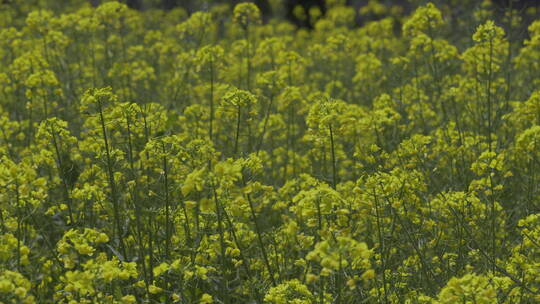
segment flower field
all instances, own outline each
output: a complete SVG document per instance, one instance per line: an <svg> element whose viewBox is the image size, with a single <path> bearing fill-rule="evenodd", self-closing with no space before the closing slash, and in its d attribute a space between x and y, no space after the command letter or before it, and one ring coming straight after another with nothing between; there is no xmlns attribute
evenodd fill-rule
<svg viewBox="0 0 540 304"><path fill-rule="evenodd" d="M120 2L104 1L94 8L88 0L0 1L0 303L198 303L347 304L358 303L491 304L540 303L540 17L540 8L518 9L497 6L489 1L411 1L407 7L375 0L360 8L346 5L344 0L326 0L325 9L294 7L294 17L308 25L300 28L284 18L284 1L269 0L271 12L263 14L255 4L203 1L199 10L132 9Z"/></svg>

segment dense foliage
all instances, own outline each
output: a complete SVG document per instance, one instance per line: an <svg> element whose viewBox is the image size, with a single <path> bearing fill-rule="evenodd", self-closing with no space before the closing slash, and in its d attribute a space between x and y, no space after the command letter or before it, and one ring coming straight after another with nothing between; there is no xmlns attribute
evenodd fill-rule
<svg viewBox="0 0 540 304"><path fill-rule="evenodd" d="M250 3L214 5L189 15L183 9L135 11L118 2L106 1L95 9L84 1L39 1L0 4L0 303L435 303L539 303L540 295L540 21L534 21L535 10L497 12L488 0L458 16L455 11L462 1L447 1L442 5L421 2L410 16L397 6L388 7L374 0L358 11L339 0L326 1L327 11L294 9L298 18L309 18L314 30L299 29L277 17L262 21L258 7ZM354 26L358 15L370 21L359 27ZM273 10L280 11L280 1L271 1Z"/></svg>

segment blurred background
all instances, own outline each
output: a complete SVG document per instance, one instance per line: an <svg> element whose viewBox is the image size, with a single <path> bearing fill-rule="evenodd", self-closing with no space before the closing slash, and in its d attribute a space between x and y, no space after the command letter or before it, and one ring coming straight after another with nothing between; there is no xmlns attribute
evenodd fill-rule
<svg viewBox="0 0 540 304"><path fill-rule="evenodd" d="M479 0L433 0L429 1L417 0L347 0L345 1L335 0L254 0L248 2L254 2L267 17L276 13L272 8L280 6L285 10L281 12L287 19L301 26L303 25L308 26L310 22L303 22L296 17L294 13L294 9L299 6L303 7L306 12L312 7L318 7L324 13L326 9L326 3L334 3L343 2L349 6L353 6L359 9L373 3L380 4L386 6L401 6L406 14L415 7L429 2L433 2L438 6L447 5L464 10L468 10L482 5L486 5L486 2L490 2L500 10L505 10L511 8L523 11L529 8L540 6L540 0L493 0L489 1ZM221 3L227 3L233 6L240 2L247 2L244 0L142 0L123 0L126 4L135 9L144 9L161 8L166 10L180 7L184 9L188 12L203 10L209 6ZM98 5L103 0L90 0L94 5ZM362 19L357 21L361 23Z"/></svg>
<svg viewBox="0 0 540 304"><path fill-rule="evenodd" d="M165 10L182 9L188 14L196 11L207 10L214 5L228 5L232 8L236 4L242 2L253 2L259 7L263 14L263 18L267 20L271 17L284 18L300 27L310 27L314 24L309 18L309 14L302 14L301 12L308 12L312 8L317 7L324 15L329 6L344 4L356 8L358 13L363 8L363 13L357 14L356 23L360 25L371 20L377 20L388 16L389 11L381 8L393 8L392 15L397 16L406 16L418 6L431 2L440 8L448 7L447 11L451 11L452 17L463 18L469 18L471 12L479 8L489 7L501 17L511 9L529 19L535 19L539 17L540 0L117 0L136 10L150 10L161 9ZM0 0L0 12L4 6L15 6L22 15L27 13L25 7L39 7L52 10L57 12L61 12L84 5L98 6L99 4L111 0Z"/></svg>

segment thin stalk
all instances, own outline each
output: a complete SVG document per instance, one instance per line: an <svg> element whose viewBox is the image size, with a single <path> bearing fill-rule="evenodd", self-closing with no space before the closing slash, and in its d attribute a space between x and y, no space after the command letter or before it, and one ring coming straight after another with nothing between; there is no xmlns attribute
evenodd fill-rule
<svg viewBox="0 0 540 304"><path fill-rule="evenodd" d="M319 286L319 304L321 304L325 303L324 298L325 284L324 276L322 279L321 277L321 282Z"/></svg>
<svg viewBox="0 0 540 304"><path fill-rule="evenodd" d="M273 286L277 285L270 265L268 257L262 238L262 232L260 228L254 208L254 205L252 200L249 194L246 194L247 199L249 204L252 220L254 224L257 236L258 243L262 253L264 262L268 272L269 272L270 278Z"/></svg>
<svg viewBox="0 0 540 304"><path fill-rule="evenodd" d="M249 280L251 280L252 276L250 269L249 262L248 258L245 256L243 247L239 241L236 231L233 225L233 223L227 212L225 208L220 204L222 214L224 217L231 232L232 237L237 248L239 249L240 253L240 257L243 261L242 265L244 269ZM262 298L257 289L254 289L255 294L255 298L260 302L262 302Z"/></svg>
<svg viewBox="0 0 540 304"><path fill-rule="evenodd" d="M125 39L124 26L124 21L123 19L121 23L120 34L120 38L122 54L122 58L123 62L127 64L127 55ZM131 88L131 73L126 73L125 78L124 96L125 99L131 99L133 98Z"/></svg>
<svg viewBox="0 0 540 304"><path fill-rule="evenodd" d="M15 191L16 197L17 213L18 217L17 224L17 249L16 260L17 270L21 271L20 270L21 264L21 253L20 255L21 250L22 228L22 221L23 221L21 212L20 199L19 185L17 181L15 181Z"/></svg>
<svg viewBox="0 0 540 304"><path fill-rule="evenodd" d="M333 189L336 189L337 181L337 175L336 162L335 151L334 136L332 126L333 125L329 124L329 130L331 146L332 169L333 179Z"/></svg>
<svg viewBox="0 0 540 304"><path fill-rule="evenodd" d="M214 70L213 57L210 63L210 108L209 129L209 139L212 144L213 142L213 130L214 110Z"/></svg>
<svg viewBox="0 0 540 304"><path fill-rule="evenodd" d="M319 231L315 236L315 240L318 242L320 239L320 232L322 231L323 227L322 215L321 208L321 204L320 197L317 197L316 204L317 211L317 215L318 227Z"/></svg>
<svg viewBox="0 0 540 304"><path fill-rule="evenodd" d="M489 64L488 68L487 91L488 121L488 146L489 152L492 152L492 116L492 105L491 90L492 80L493 48L493 42L490 38L489 45ZM490 191L491 189L490 198L491 210L490 214L491 218L491 236L492 256L494 260L496 257L496 234L495 230L496 220L496 216L495 203L493 189L494 189L492 176L493 170L490 165L490 173L489 177L490 183ZM492 271L495 272L495 268L493 265Z"/></svg>
<svg viewBox="0 0 540 304"><path fill-rule="evenodd" d="M385 244L384 239L382 233L382 228L381 219L380 221L381 216L379 210L379 204L378 197L374 189L373 191L373 195L375 203L376 218L377 226L377 232L380 245L380 251L381 257L383 260L381 262L382 270L382 274L384 297L384 303L389 303L388 298L388 293L386 285L387 285L386 278L386 272L385 274L386 266L386 262L384 258L385 254Z"/></svg>
<svg viewBox="0 0 540 304"><path fill-rule="evenodd" d="M246 42L246 73L247 91L251 92L251 62L250 58L251 54L250 49L249 30L249 24L248 24L245 29L245 33L246 37L245 36Z"/></svg>
<svg viewBox="0 0 540 304"><path fill-rule="evenodd" d="M291 139L290 140L291 134L291 118L290 120L291 115L291 111L290 109L288 114L289 118L287 122L286 135L286 144L284 160L283 178L283 182L284 184L287 180L287 171L289 163L289 155Z"/></svg>
<svg viewBox="0 0 540 304"><path fill-rule="evenodd" d="M426 286L434 293L437 286L433 286L432 282L429 277L435 279L435 283L441 287L433 270L428 266L428 262L424 255L420 250L418 246L418 240L415 238L413 238L413 233L409 229L407 224L406 226L404 221L396 210L392 206L391 208L393 213L396 217L399 223L403 227L405 231L405 235L407 238L411 246L419 258L421 266L422 271L426 278L426 282L431 282Z"/></svg>
<svg viewBox="0 0 540 304"><path fill-rule="evenodd" d="M62 163L62 159L61 154L59 149L55 131L52 125L50 130L57 159L57 169L59 172L62 181L64 198L68 208L68 212L71 225L74 225L74 220L72 208L72 202L69 187L67 183L66 176L62 173L65 168L65 164Z"/></svg>
<svg viewBox="0 0 540 304"><path fill-rule="evenodd" d="M261 133L259 141L256 148L256 154L258 155L259 152L262 146L266 132L270 114L271 113L274 100L274 89L276 85L275 76L276 75L273 75L272 80L272 86L270 90L269 102L266 111L264 120L263 129ZM272 64L272 71L275 71L274 57L273 52L271 52Z"/></svg>
<svg viewBox="0 0 540 304"><path fill-rule="evenodd" d="M90 36L90 47L92 66L92 85L94 89L96 86L97 71L96 62L96 57L94 43L94 35L93 32Z"/></svg>
<svg viewBox="0 0 540 304"><path fill-rule="evenodd" d="M442 101L440 101L440 105L443 115L443 122L446 122L447 118L447 111L444 102L441 99L442 92L442 88L440 78L439 68L436 60L435 51L433 29L430 25L428 29L429 30L430 46L431 50L430 54L432 65L432 69L433 77L435 81L437 88L437 95L436 99L438 99ZM428 17L429 22L430 18Z"/></svg>
<svg viewBox="0 0 540 304"><path fill-rule="evenodd" d="M149 265L149 269L154 269L154 262L153 243L152 220L151 214L148 218L148 243ZM144 129L145 143L148 143L150 138L150 129L148 125L146 110L142 112ZM149 166L144 166L144 162L141 162L141 171L143 171L148 182L150 176ZM149 270L149 276L151 282L154 278L153 276L153 272ZM145 150L145 156L148 161L150 158L148 150ZM147 194L150 191L148 183L145 184L146 188L145 190Z"/></svg>
<svg viewBox="0 0 540 304"><path fill-rule="evenodd" d="M340 251L339 253L339 266L335 281L335 286L337 294L336 301L337 304L341 304L342 303L341 288L341 282L342 262L342 255Z"/></svg>
<svg viewBox="0 0 540 304"><path fill-rule="evenodd" d="M296 152L295 145L295 113L295 109L294 104L291 104L291 131L291 145L292 155L291 159L292 163L292 170L293 178L296 177L296 157L295 150Z"/></svg>
<svg viewBox="0 0 540 304"><path fill-rule="evenodd" d="M263 129L260 136L258 144L257 145L256 152L257 156L262 146L265 134L266 134L267 126L270 114L274 99L274 95L273 91L270 93L268 106L267 108L264 122L263 127Z"/></svg>
<svg viewBox="0 0 540 304"><path fill-rule="evenodd" d="M224 303L228 301L224 298L227 296L223 280L226 280L227 267L226 262L226 253L225 255L226 248L224 235L223 222L222 216L221 209L217 195L216 189L214 184L212 184L212 189L215 206L215 210L217 218L220 246L221 263L222 271L222 280L219 284L220 291L221 295L224 299Z"/></svg>
<svg viewBox="0 0 540 304"><path fill-rule="evenodd" d="M108 179L112 202L113 206L114 220L116 225L117 235L123 257L127 260L125 245L123 239L123 229L121 223L119 208L119 203L118 194L114 178L114 176L111 153L108 140L107 131L106 129L101 100L98 100L98 109L103 138L105 147L106 155L106 162Z"/></svg>
<svg viewBox="0 0 540 304"><path fill-rule="evenodd" d="M240 131L241 113L241 107L239 106L237 106L237 120L235 137L234 150L233 156L234 155L236 157L238 152L239 136Z"/></svg>
<svg viewBox="0 0 540 304"><path fill-rule="evenodd" d="M512 21L514 17L513 0L509 0L508 3L509 16L508 29L508 48L507 52L508 52L506 60L506 84L507 84L504 109L508 110L511 96L512 82L512 58L513 54L512 49L512 44L513 40L512 38L513 30Z"/></svg>
<svg viewBox="0 0 540 304"><path fill-rule="evenodd" d="M168 171L167 160L166 156L162 156L162 162L164 178L164 182L163 187L164 185L165 207L165 239L166 237L165 244L165 255L167 259L170 257L171 239L170 209L169 190L169 184ZM164 155L166 152L165 145L166 144L162 143L162 147Z"/></svg>
<svg viewBox="0 0 540 304"><path fill-rule="evenodd" d="M145 255L145 251L143 239L142 216L141 206L140 206L138 197L138 193L136 190L132 190L130 196L131 196L131 200L134 206L136 227L136 233L137 241L139 246L138 250L139 258L143 272L143 276L145 285L146 295L147 301L150 297L149 288L149 282L146 264ZM137 185L138 183L134 164L133 151L133 147L131 135L131 120L129 114L125 114L128 142L128 154L130 169L132 173L132 177L136 185L134 189L138 189Z"/></svg>
<svg viewBox="0 0 540 304"><path fill-rule="evenodd" d="M492 264L494 269L501 274L509 278L517 285L531 294L535 295L539 295L540 293L536 291L531 290L523 281L517 278L503 268L497 265L497 261L488 254L480 245L475 239L472 233L467 226L464 220L465 216L461 213L458 213L455 209L450 206L448 206L450 210L453 214L457 221L463 228L467 234L469 238L474 244L482 256L484 256L488 262Z"/></svg>

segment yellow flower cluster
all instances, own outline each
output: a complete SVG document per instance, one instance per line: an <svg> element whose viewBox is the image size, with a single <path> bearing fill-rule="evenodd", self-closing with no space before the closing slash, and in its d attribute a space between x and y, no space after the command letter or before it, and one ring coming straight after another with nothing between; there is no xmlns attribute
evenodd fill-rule
<svg viewBox="0 0 540 304"><path fill-rule="evenodd" d="M31 282L20 273L8 270L5 270L0 276L0 299L4 301L8 301L10 303L16 303L31 304L36 303L34 296L31 295L32 286Z"/></svg>
<svg viewBox="0 0 540 304"><path fill-rule="evenodd" d="M299 280L295 279L280 284L276 286L271 288L264 297L264 301L267 303L278 304L309 304L314 303L314 298L312 294L309 290L306 285L302 284Z"/></svg>

